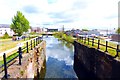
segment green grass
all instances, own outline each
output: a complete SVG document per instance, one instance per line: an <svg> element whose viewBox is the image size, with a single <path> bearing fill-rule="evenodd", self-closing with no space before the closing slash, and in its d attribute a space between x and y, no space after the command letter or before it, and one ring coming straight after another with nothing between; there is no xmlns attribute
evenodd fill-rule
<svg viewBox="0 0 120 80"><path fill-rule="evenodd" d="M78 39L80 40L77 41L87 46L93 48L97 49L98 47L98 44L95 44L98 43L98 40L95 40L93 41L97 43L94 43L94 46L92 46L92 41L91 43L90 41L88 46L88 41L87 39L85 44L84 44L84 40L82 43L82 40ZM115 56L116 54L116 50L111 48L107 48L107 49L108 52L106 52L112 56ZM113 46L111 47L117 48L117 44L111 43L113 42L108 42L108 46ZM98 49L104 52L105 52L106 48L106 47L101 45L99 47L101 49ZM100 40L100 44L102 44L106 45L106 41L104 40Z"/></svg>
<svg viewBox="0 0 120 80"><path fill-rule="evenodd" d="M6 62L10 61L12 59L18 55L17 51L16 53L14 53L6 58ZM2 59L0 62L0 66L4 64L4 61Z"/></svg>
<svg viewBox="0 0 120 80"><path fill-rule="evenodd" d="M73 37L67 35L61 32L57 33L54 35L57 39L58 38L64 40L68 42L73 43L74 40ZM108 52L106 52L112 56L115 56L117 52L116 52L117 46L117 44L110 42L108 42L108 46L110 46L114 48L116 48L116 49L108 48L107 49ZM97 42L93 44L95 45L93 46L92 47L92 42L89 42L89 46L88 44L88 40L86 38L86 43L84 44L84 39L82 43L82 40L78 39L76 40L81 43L82 44L83 44L89 47L97 49L98 48L98 44L95 44L98 43L98 39L95 39L94 42ZM105 46L100 45L99 47L100 49L98 50L102 50L100 51L105 52L106 48ZM100 39L100 44L102 44L106 45L106 41L102 39ZM89 41L93 41L92 40L90 37ZM118 57L120 60L120 53Z"/></svg>
<svg viewBox="0 0 120 80"><path fill-rule="evenodd" d="M24 39L17 41L12 41L12 39L1 39L0 42L1 43L0 46L0 53L10 49L16 47L18 43L24 42ZM29 38L26 38L25 41L29 40ZM7 42L7 43L6 44L6 42ZM8 42L9 42L9 43L8 44Z"/></svg>
<svg viewBox="0 0 120 80"><path fill-rule="evenodd" d="M54 37L64 40L70 43L73 43L74 41L73 37L67 35L61 32L54 34Z"/></svg>
<svg viewBox="0 0 120 80"><path fill-rule="evenodd" d="M6 61L8 62L10 60L17 56L19 53L15 52L17 53L14 53L7 57ZM31 50L31 46L30 43L31 45L31 40L30 42L29 40L28 45L30 45L30 46L28 47L29 52ZM4 61L2 59L0 62L0 66L4 64ZM28 51L26 50L27 48L25 48L25 49L21 51L24 53L26 53ZM34 42L32 40L32 48L34 48ZM25 43L23 47L21 48L26 47L26 43ZM36 47L36 43L35 41L35 45ZM41 40L40 42L42 42Z"/></svg>

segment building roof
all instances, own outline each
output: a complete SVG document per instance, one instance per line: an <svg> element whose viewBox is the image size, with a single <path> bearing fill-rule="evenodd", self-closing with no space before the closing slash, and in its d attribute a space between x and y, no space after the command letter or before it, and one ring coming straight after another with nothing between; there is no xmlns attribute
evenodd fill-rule
<svg viewBox="0 0 120 80"><path fill-rule="evenodd" d="M10 25L8 24L0 24L0 28L10 28Z"/></svg>

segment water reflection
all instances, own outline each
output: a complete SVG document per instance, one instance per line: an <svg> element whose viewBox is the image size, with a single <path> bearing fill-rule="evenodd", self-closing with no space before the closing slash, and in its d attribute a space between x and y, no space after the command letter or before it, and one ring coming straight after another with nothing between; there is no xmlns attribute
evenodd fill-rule
<svg viewBox="0 0 120 80"><path fill-rule="evenodd" d="M45 39L47 44L46 47L46 73L45 78L77 78L77 77L73 69L73 62L74 58L73 55L74 57L73 50L73 45L71 44L69 44L64 41L59 40L53 37L51 37L49 36L48 38L44 37L44 41Z"/></svg>

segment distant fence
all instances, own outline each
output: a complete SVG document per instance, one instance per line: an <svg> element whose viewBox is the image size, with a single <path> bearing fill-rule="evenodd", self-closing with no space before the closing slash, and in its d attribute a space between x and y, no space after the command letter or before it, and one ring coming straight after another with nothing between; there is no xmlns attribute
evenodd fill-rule
<svg viewBox="0 0 120 80"><path fill-rule="evenodd" d="M105 47L105 52L108 52L108 48L116 51L116 55L113 57L115 58L119 56L118 53L120 52L119 45L120 44L116 44L116 47L115 47L108 45L109 43L109 41L105 41L105 44L102 44L101 40L99 39L87 37L83 36L85 37L81 36L80 36L76 38L80 39L81 42L88 45L94 46L96 44L97 45L97 49L103 48L99 46L101 46ZM95 42L95 40L96 40L96 41ZM91 44L90 45L90 43L91 43Z"/></svg>
<svg viewBox="0 0 120 80"><path fill-rule="evenodd" d="M21 64L22 55L23 51L26 51L28 54L30 49L31 51L34 47L35 49L35 45L36 46L41 42L42 38L43 37L37 37L35 38L34 38L23 43L22 44L26 43L24 44L26 45L20 45L10 50L4 52L1 56L3 56L3 63L0 67L0 69L2 69L0 72L4 72L3 71L5 72L4 78L6 78L7 79L9 75L7 73L7 69L10 65L8 64L17 58L19 58L19 63L17 64L21 65L22 63ZM8 60L6 59L10 56L6 57L7 53L13 52L14 50L16 50L17 48L17 52L14 52L17 53L19 53L13 57L11 57L13 58ZM13 54L15 53L12 54L13 56ZM4 68L3 69L3 67L4 67Z"/></svg>

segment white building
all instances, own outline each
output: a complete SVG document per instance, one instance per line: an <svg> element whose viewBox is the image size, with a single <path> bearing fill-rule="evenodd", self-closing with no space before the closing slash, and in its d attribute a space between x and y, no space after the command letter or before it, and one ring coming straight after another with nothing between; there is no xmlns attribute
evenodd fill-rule
<svg viewBox="0 0 120 80"><path fill-rule="evenodd" d="M100 33L100 35L106 36L110 34L115 34L115 30L98 30Z"/></svg>
<svg viewBox="0 0 120 80"><path fill-rule="evenodd" d="M0 24L0 36L2 36L7 32L9 36L13 36L14 33L13 30L10 29L10 25L6 24Z"/></svg>

